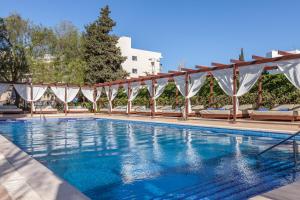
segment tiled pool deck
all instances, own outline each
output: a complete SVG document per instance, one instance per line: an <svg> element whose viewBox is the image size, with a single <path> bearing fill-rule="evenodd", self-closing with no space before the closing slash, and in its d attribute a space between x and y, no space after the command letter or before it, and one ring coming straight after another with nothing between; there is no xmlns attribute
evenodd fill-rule
<svg viewBox="0 0 300 200"><path fill-rule="evenodd" d="M32 158L9 141L0 135L0 199L8 200L21 199L28 200L45 199L49 200L60 199L66 200L70 199L74 200L89 199L76 189L56 176L52 172L37 161ZM63 114L58 114L56 115L36 115L32 118L69 117L89 117L106 118L124 120L144 121L151 122L168 123L203 126L218 128L225 128L240 129L264 131L292 133L300 129L300 122L291 123L289 122L259 122L247 120L239 120L235 123L225 120L209 120L192 118L186 121L179 120L175 118L168 118L162 117L152 118L144 116L111 115L105 114L69 114L66 116ZM300 182L295 182L295 183L282 187L256 197L251 198L257 200L275 199L290 200L299 199L300 195ZM22 119L31 118L30 115L12 115L0 116L0 120L10 118L14 119L18 118Z"/></svg>

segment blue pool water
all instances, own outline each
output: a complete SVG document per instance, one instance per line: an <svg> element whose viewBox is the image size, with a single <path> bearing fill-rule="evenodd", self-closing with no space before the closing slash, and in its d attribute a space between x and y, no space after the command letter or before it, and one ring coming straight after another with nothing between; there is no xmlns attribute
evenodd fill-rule
<svg viewBox="0 0 300 200"><path fill-rule="evenodd" d="M0 132L23 150L45 165L56 174L70 183L92 199L221 199L244 199L294 181L297 177L293 169L293 162L289 159L291 155L291 147L287 145L274 149L257 162L255 155L266 148L286 137L286 135L251 131L245 131L164 124L100 119L52 119L45 121L41 120L15 121L0 121Z"/></svg>

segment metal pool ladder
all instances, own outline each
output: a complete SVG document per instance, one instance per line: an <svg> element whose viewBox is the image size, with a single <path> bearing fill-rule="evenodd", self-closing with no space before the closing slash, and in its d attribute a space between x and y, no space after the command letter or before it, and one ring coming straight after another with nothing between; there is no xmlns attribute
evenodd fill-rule
<svg viewBox="0 0 300 200"><path fill-rule="evenodd" d="M298 150L298 145L296 140L295 137L300 134L300 131L297 132L285 139L277 143L257 154L257 158L258 158L263 154L278 146L291 139L293 139L292 148L293 146L293 158L295 166L296 167L297 167L299 151Z"/></svg>

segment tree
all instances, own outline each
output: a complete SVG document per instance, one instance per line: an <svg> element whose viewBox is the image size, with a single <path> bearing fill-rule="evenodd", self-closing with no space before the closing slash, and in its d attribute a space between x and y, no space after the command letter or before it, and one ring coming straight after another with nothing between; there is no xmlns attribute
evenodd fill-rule
<svg viewBox="0 0 300 200"><path fill-rule="evenodd" d="M0 47L1 45L0 52L0 80L10 82L16 82L20 81L25 77L24 75L29 72L29 69L26 56L24 44L25 45L27 41L27 22L23 20L20 16L16 15L12 15L6 19L0 18Z"/></svg>
<svg viewBox="0 0 300 200"><path fill-rule="evenodd" d="M122 57L120 49L116 45L119 39L115 36L110 34L113 28L116 24L110 17L110 11L108 6L101 9L100 15L97 20L90 24L85 27L86 31L84 35L84 57L87 64L86 74L85 81L91 83L95 83L115 80L118 79L125 78L128 74L123 70L121 65L124 60L125 62L125 57Z"/></svg>
<svg viewBox="0 0 300 200"><path fill-rule="evenodd" d="M241 48L241 51L239 57L240 62L241 61L245 61L243 48Z"/></svg>

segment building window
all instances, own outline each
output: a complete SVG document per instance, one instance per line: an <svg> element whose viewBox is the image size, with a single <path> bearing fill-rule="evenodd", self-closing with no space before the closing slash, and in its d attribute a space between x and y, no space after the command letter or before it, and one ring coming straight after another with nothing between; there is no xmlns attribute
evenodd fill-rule
<svg viewBox="0 0 300 200"><path fill-rule="evenodd" d="M136 68L132 68L132 72L133 74L137 74L137 69Z"/></svg>
<svg viewBox="0 0 300 200"><path fill-rule="evenodd" d="M137 61L137 56L132 56L132 61Z"/></svg>

